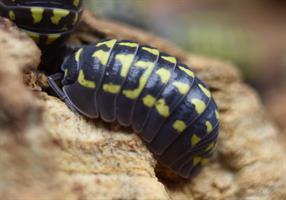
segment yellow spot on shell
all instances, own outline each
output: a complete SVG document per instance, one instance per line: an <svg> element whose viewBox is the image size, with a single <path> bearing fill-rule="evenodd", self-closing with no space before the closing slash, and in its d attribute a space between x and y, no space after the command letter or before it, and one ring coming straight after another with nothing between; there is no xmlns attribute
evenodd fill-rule
<svg viewBox="0 0 286 200"><path fill-rule="evenodd" d="M70 14L69 10L61 9L53 9L53 16L51 18L52 23L56 25L58 25L60 21L63 17L65 17Z"/></svg>
<svg viewBox="0 0 286 200"><path fill-rule="evenodd" d="M207 151L211 150L215 148L215 143L214 142L210 144L209 144L205 150L206 151Z"/></svg>
<svg viewBox="0 0 286 200"><path fill-rule="evenodd" d="M146 95L142 100L144 105L148 107L153 107L156 101L156 98L151 95Z"/></svg>
<svg viewBox="0 0 286 200"><path fill-rule="evenodd" d="M78 80L79 84L87 88L95 88L96 86L96 84L92 81L86 80L84 74L83 70L80 70L79 73Z"/></svg>
<svg viewBox="0 0 286 200"><path fill-rule="evenodd" d="M9 19L13 21L17 18L16 17L14 11L10 10L9 13Z"/></svg>
<svg viewBox="0 0 286 200"><path fill-rule="evenodd" d="M195 166L199 163L201 162L202 158L200 157L194 157L193 160L193 165Z"/></svg>
<svg viewBox="0 0 286 200"><path fill-rule="evenodd" d="M77 51L75 54L75 59L78 63L79 62L81 53L82 53L83 49L84 48L81 48L78 50Z"/></svg>
<svg viewBox="0 0 286 200"><path fill-rule="evenodd" d="M156 109L160 115L164 117L168 117L170 114L169 108L164 99L159 99L156 103L155 105Z"/></svg>
<svg viewBox="0 0 286 200"><path fill-rule="evenodd" d="M98 50L94 52L92 56L98 58L100 62L102 65L106 65L108 61L109 57L109 52L107 52L102 50Z"/></svg>
<svg viewBox="0 0 286 200"><path fill-rule="evenodd" d="M207 134L211 133L213 129L213 128L212 124L208 121L206 121L205 124L207 128Z"/></svg>
<svg viewBox="0 0 286 200"><path fill-rule="evenodd" d="M200 114L205 110L206 106L206 104L202 101L199 99L194 98L194 99L191 100L192 103L195 107L196 112L199 114Z"/></svg>
<svg viewBox="0 0 286 200"><path fill-rule="evenodd" d="M122 46L134 47L138 47L138 44L133 42L120 42L119 45Z"/></svg>
<svg viewBox="0 0 286 200"><path fill-rule="evenodd" d="M219 119L219 113L216 109L215 111L215 114L217 119Z"/></svg>
<svg viewBox="0 0 286 200"><path fill-rule="evenodd" d="M176 58L169 56L162 56L163 59L171 63L174 63L175 64L177 60L176 59Z"/></svg>
<svg viewBox="0 0 286 200"><path fill-rule="evenodd" d="M46 42L47 46L48 45L52 43L58 39L58 37L59 39L61 35L59 34L49 34L47 39Z"/></svg>
<svg viewBox="0 0 286 200"><path fill-rule="evenodd" d="M106 92L113 93L111 94L116 94L120 92L120 87L121 89L120 85L117 85L110 83L106 84L103 85L103 90Z"/></svg>
<svg viewBox="0 0 286 200"><path fill-rule="evenodd" d="M180 120L176 120L173 124L173 128L179 133L183 132L186 128L186 125L184 121Z"/></svg>
<svg viewBox="0 0 286 200"><path fill-rule="evenodd" d="M195 134L194 133L191 139L192 147L194 147L199 141L200 143L201 138L199 137Z"/></svg>
<svg viewBox="0 0 286 200"><path fill-rule="evenodd" d="M109 48L112 48L116 42L118 40L113 39L111 40L104 41L102 42L98 42L96 45L96 47L101 47L99 46L105 45Z"/></svg>
<svg viewBox="0 0 286 200"><path fill-rule="evenodd" d="M215 151L217 148L217 142L215 142L213 147L213 151Z"/></svg>
<svg viewBox="0 0 286 200"><path fill-rule="evenodd" d="M73 20L73 25L75 25L77 23L79 15L78 17L78 13L76 13Z"/></svg>
<svg viewBox="0 0 286 200"><path fill-rule="evenodd" d="M143 67L147 67L143 74L140 78L139 82L139 86L135 89L127 90L123 90L123 94L128 98L133 99L139 98L138 97L144 88L146 83L148 80L154 68L155 64L151 62L147 62L149 63L147 66L147 64Z"/></svg>
<svg viewBox="0 0 286 200"><path fill-rule="evenodd" d="M141 61L137 61L134 65L136 67L146 69L154 65L154 63L152 62Z"/></svg>
<svg viewBox="0 0 286 200"><path fill-rule="evenodd" d="M34 24L41 22L43 15L44 9L40 7L32 7L31 10L32 15L34 22Z"/></svg>
<svg viewBox="0 0 286 200"><path fill-rule="evenodd" d="M142 47L142 49L156 56L158 56L159 55L159 51L156 49L151 48L147 47Z"/></svg>
<svg viewBox="0 0 286 200"><path fill-rule="evenodd" d="M67 67L64 71L64 77L67 77L68 75L68 69Z"/></svg>
<svg viewBox="0 0 286 200"><path fill-rule="evenodd" d="M160 78L162 83L165 84L168 82L171 76L171 75L170 71L164 68L161 68L157 70L156 73Z"/></svg>
<svg viewBox="0 0 286 200"><path fill-rule="evenodd" d="M189 75L189 76L194 78L195 77L194 72L193 72L189 69L187 69L181 66L179 66L179 69L183 71L188 75Z"/></svg>
<svg viewBox="0 0 286 200"><path fill-rule="evenodd" d="M73 0L73 2L74 6L78 7L80 2L80 0Z"/></svg>
<svg viewBox="0 0 286 200"><path fill-rule="evenodd" d="M201 165L206 165L209 161L209 159L207 158L203 158L201 161Z"/></svg>
<svg viewBox="0 0 286 200"><path fill-rule="evenodd" d="M117 55L116 55L115 59L121 62L121 67L120 76L122 77L126 77L128 73L132 63L135 55L133 54L126 54L128 55L123 54L119 54Z"/></svg>
<svg viewBox="0 0 286 200"><path fill-rule="evenodd" d="M173 87L174 86L177 88L180 93L180 94L184 95L187 94L188 90L189 92L190 86L188 84L177 81L174 81L173 83Z"/></svg>
<svg viewBox="0 0 286 200"><path fill-rule="evenodd" d="M211 94L209 90L201 84L198 84L198 85L202 91L203 91L206 96L210 98L211 96Z"/></svg>
<svg viewBox="0 0 286 200"><path fill-rule="evenodd" d="M28 31L24 31L37 43L41 42L40 41L40 35L37 33Z"/></svg>

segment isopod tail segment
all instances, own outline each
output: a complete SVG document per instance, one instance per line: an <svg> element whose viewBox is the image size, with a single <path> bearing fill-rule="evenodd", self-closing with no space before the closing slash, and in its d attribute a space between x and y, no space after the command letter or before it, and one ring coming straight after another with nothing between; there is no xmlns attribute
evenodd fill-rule
<svg viewBox="0 0 286 200"><path fill-rule="evenodd" d="M131 127L145 141L147 146L159 161L179 175L185 178L192 178L212 156L216 146L219 132L219 118L216 104L207 86L199 79L195 75L191 69L170 55L150 46L139 44L133 41L125 40L118 41L114 39L108 39L92 45L83 46L75 50L68 55L61 66L62 73L58 73L49 77L50 86L57 94L71 109L89 118L100 118L107 122L117 122L121 125ZM62 83L62 88L57 85L58 81Z"/></svg>

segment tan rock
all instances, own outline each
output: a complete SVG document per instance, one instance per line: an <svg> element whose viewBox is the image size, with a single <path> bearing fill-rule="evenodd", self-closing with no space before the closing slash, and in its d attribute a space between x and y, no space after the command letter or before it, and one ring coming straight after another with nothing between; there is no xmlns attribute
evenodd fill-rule
<svg viewBox="0 0 286 200"><path fill-rule="evenodd" d="M103 37L126 38L157 46L161 49L175 55L194 69L199 77L208 83L219 106L222 126L217 153L212 160L196 178L190 181L180 179L158 164L141 140L128 129L115 129L114 125L106 124L99 120L93 121L73 113L57 98L49 96L40 89L46 85L45 77L34 72L30 72L25 75L25 82L31 89L26 88L21 81L21 71L28 68L35 69L39 63L40 53L32 41L9 24L1 20L0 31L0 73L1 77L0 82L6 85L0 87L0 125L1 129L0 140L0 199L286 199L286 151L277 138L278 131L267 118L263 107L255 92L243 83L237 70L230 64L197 56L189 55L165 41L136 29L95 18L89 12L85 12L82 23L77 31L71 38L70 42L79 43L83 41L94 42ZM1 49L7 49L6 53Z"/></svg>

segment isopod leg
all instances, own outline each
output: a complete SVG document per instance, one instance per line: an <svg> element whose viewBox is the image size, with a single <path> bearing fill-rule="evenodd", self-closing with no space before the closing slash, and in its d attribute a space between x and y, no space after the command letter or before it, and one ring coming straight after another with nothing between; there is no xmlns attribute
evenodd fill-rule
<svg viewBox="0 0 286 200"><path fill-rule="evenodd" d="M78 112L75 108L74 106L69 100L66 95L61 88L60 89L56 82L57 81L62 80L63 76L63 73L59 73L61 72L54 74L49 76L48 79L49 84L50 86L60 99L65 102L65 103L74 113L78 113Z"/></svg>
<svg viewBox="0 0 286 200"><path fill-rule="evenodd" d="M48 81L50 86L53 90L55 93L56 91L56 93L60 99L64 101L66 97L66 96L63 91L59 88L56 82L57 81L61 80L63 78L63 74L61 73L57 73L52 75L51 74L48 78Z"/></svg>

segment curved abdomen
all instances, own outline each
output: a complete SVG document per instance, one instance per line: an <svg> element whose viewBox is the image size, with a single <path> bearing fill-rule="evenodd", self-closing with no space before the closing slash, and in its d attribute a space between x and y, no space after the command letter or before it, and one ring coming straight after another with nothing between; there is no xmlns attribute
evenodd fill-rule
<svg viewBox="0 0 286 200"><path fill-rule="evenodd" d="M219 128L217 107L206 85L200 80L195 75L187 66L178 62L175 58L152 47L144 45L140 45L135 42L123 40L123 41L108 40L98 43L96 46L101 48L93 48L90 46L82 48L81 52L77 52L78 62L81 73L78 80L75 84L86 89L88 83L94 83L94 87L87 90L92 94L93 98L85 103L85 111L80 111L90 117L89 110L95 112L93 117L101 117L104 121L111 122L115 121L124 126L131 126L135 132L139 134L147 144L150 149L163 164L172 169L182 176L187 178L190 177L199 170L212 154L216 144ZM87 99L91 95L84 97L87 93L83 92L77 96ZM87 58L83 55L92 55L92 58ZM82 59L89 60L87 64ZM80 104L76 107L80 109Z"/></svg>

